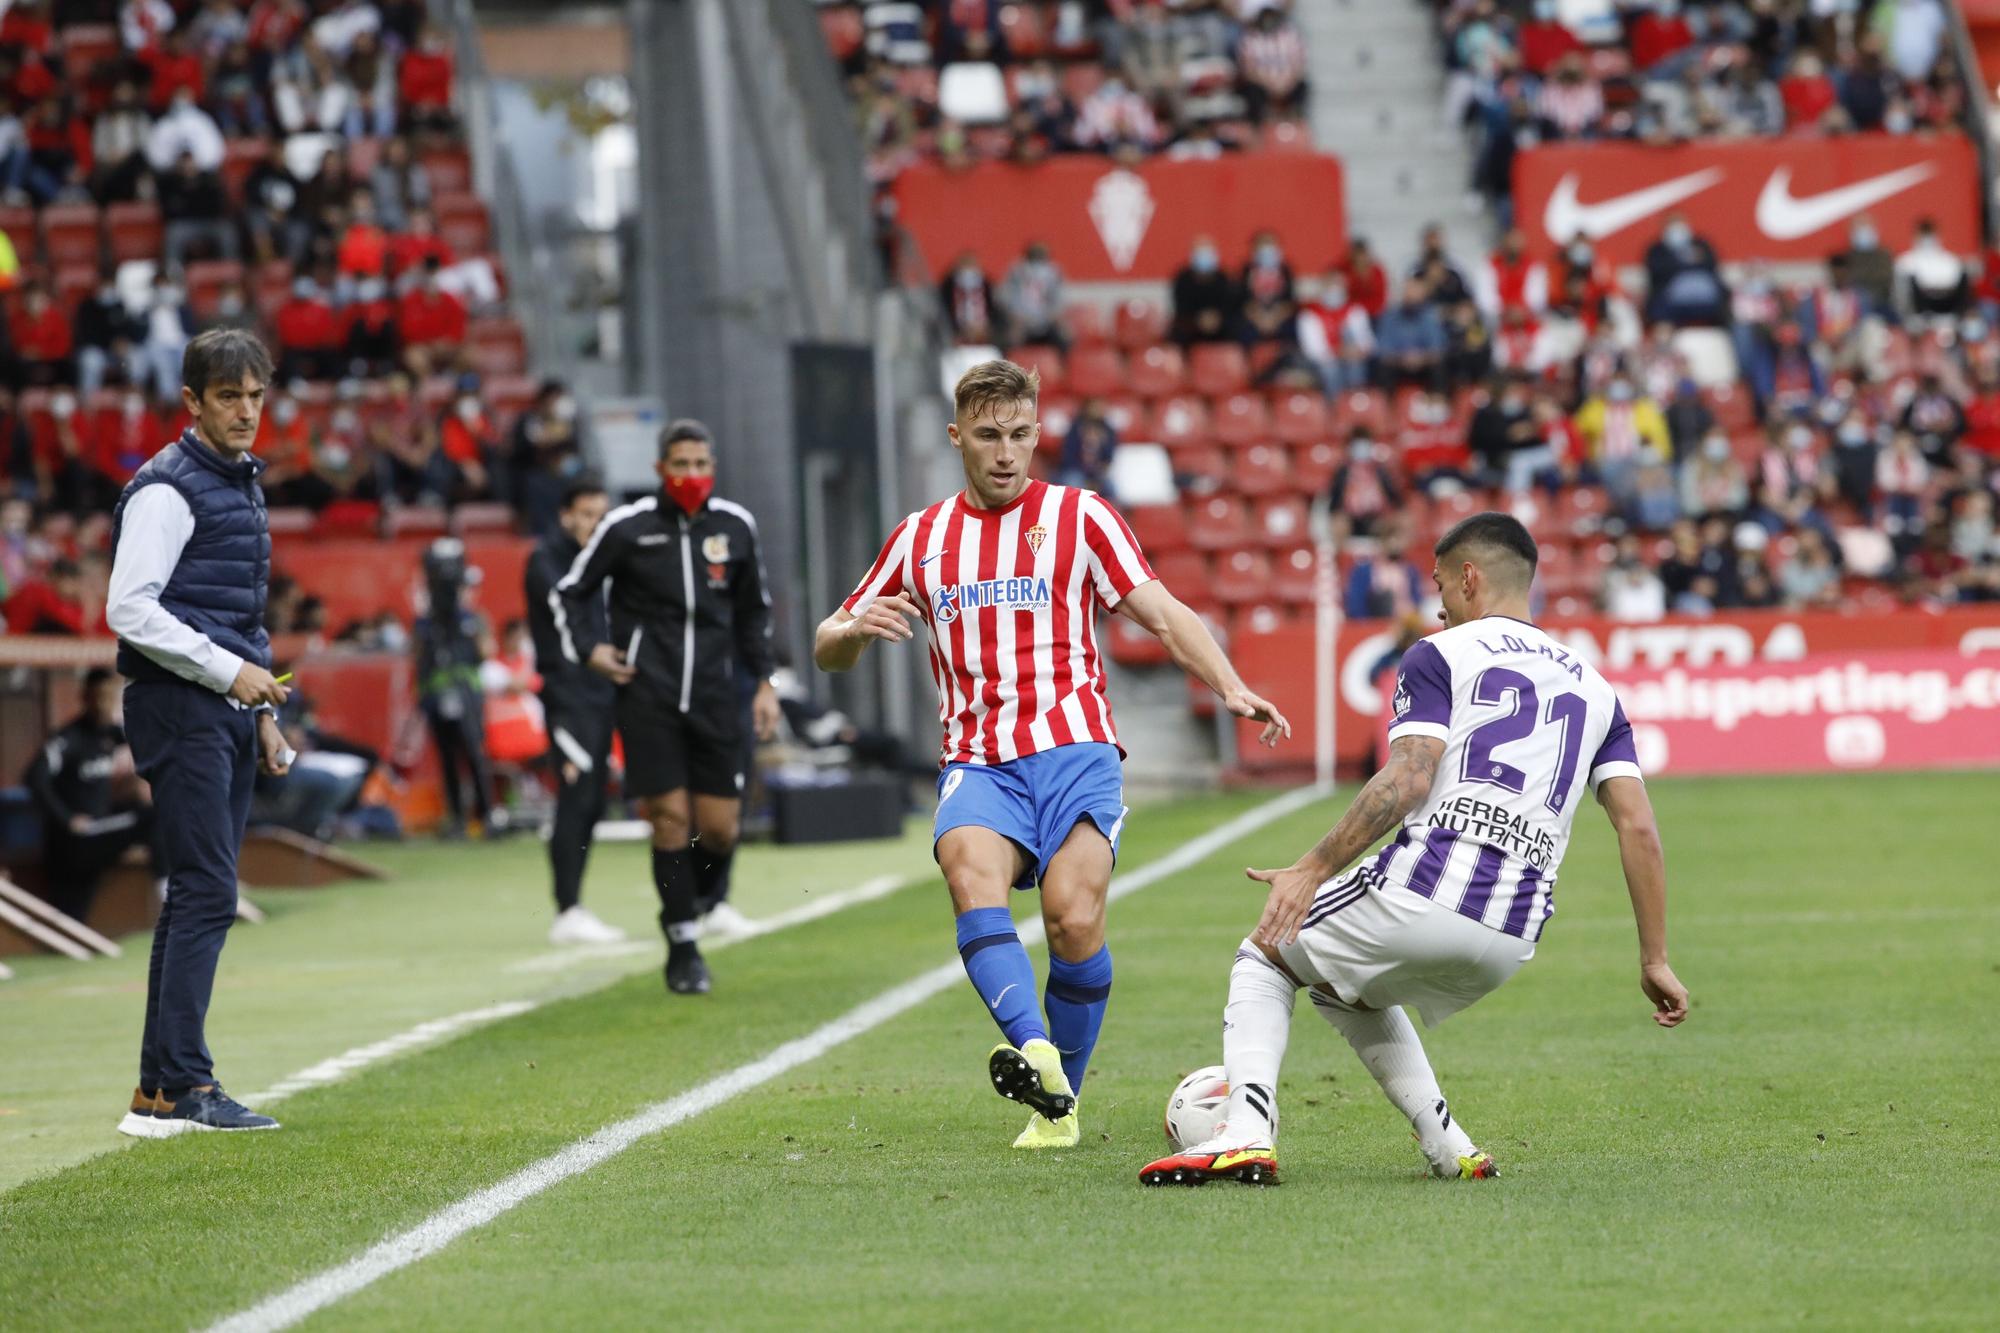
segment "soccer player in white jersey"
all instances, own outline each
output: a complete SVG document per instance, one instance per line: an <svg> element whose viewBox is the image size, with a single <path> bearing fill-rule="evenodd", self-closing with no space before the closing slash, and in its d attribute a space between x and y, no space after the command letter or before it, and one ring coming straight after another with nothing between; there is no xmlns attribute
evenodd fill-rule
<svg viewBox="0 0 2000 1333"><path fill-rule="evenodd" d="M1159 638L1175 662L1213 689L1232 714L1266 723L1260 737L1268 746L1290 730L1278 709L1248 690L1203 623L1158 581L1120 515L1095 492L1031 480L1028 469L1038 441L1038 377L1007 361L990 361L970 369L957 384L950 438L963 459L964 490L903 519L854 593L817 628L814 658L823 671L851 670L870 641L913 638L912 620L926 624L944 731L933 849L949 889L965 971L1006 1038L988 1057L995 1090L1034 1109L1017 1148L1074 1146L1081 1136L1074 1106L1108 1001L1112 968L1103 933L1107 892L1123 820L1121 759L1094 633L1099 606L1125 616ZM1037 1004L1034 972L1007 908L1009 889L1038 887L1051 957L1043 1004Z"/></svg>
<svg viewBox="0 0 2000 1333"><path fill-rule="evenodd" d="M1665 873L1659 836L1622 707L1600 674L1529 621L1529 592L1538 555L1530 533L1510 515L1483 512L1456 525L1437 542L1434 576L1447 628L1413 646L1401 662L1387 762L1325 838L1288 869L1247 872L1271 887L1262 918L1236 954L1222 1028L1229 1093L1223 1123L1211 1140L1154 1162L1140 1172L1146 1184L1199 1184L1218 1177L1262 1184L1277 1180L1275 1091L1298 989L1303 988L1410 1122L1434 1175L1477 1180L1498 1172L1450 1112L1404 1004L1432 1026L1501 985L1530 959L1553 908L1554 885L1583 783L1596 793L1616 832L1640 945L1640 984L1661 1027L1675 1027L1687 1016L1687 993L1667 963ZM1401 831L1380 853L1347 867L1398 823Z"/></svg>

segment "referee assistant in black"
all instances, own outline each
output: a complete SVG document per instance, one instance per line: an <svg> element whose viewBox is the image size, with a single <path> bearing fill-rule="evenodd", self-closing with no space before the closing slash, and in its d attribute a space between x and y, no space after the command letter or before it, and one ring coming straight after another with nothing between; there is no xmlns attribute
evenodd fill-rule
<svg viewBox="0 0 2000 1333"><path fill-rule="evenodd" d="M781 710L771 683L770 602L752 514L740 505L713 496L714 464L712 437L700 422L679 419L662 432L659 449L660 492L610 511L550 597L564 658L586 665L618 685L616 716L626 755L625 786L651 825L654 875L668 947L666 986L680 994L707 993L710 976L696 946L698 906L705 885L725 877L738 837L746 758L737 681L739 667L757 681L751 724L761 740L774 735ZM592 604L606 578L610 578L608 639L592 624Z"/></svg>
<svg viewBox="0 0 2000 1333"><path fill-rule="evenodd" d="M124 698L125 729L137 772L150 783L160 830L159 847L168 886L153 940L140 1063L140 1086L120 1131L140 1137L163 1137L186 1130L272 1130L278 1124L228 1098L217 1081L203 1031L218 959L237 907L237 860L258 767L275 776L287 771L291 756L272 711L290 692L270 675L270 644L263 624L271 546L254 445L272 366L257 337L242 330L213 330L187 344L181 397L194 425L139 469L117 503L113 519L114 560L106 621L119 638L118 669L129 681Z"/></svg>
<svg viewBox="0 0 2000 1333"><path fill-rule="evenodd" d="M540 695L550 742L549 764L558 782L554 819L548 845L557 915L549 931L551 944L610 943L624 939L623 932L603 922L580 903L582 881L598 820L602 817L615 714L616 686L606 678L564 657L550 596L604 516L608 505L603 485L585 475L569 482L561 494L558 530L543 539L529 560L525 577L527 618L542 686ZM590 640L606 641L609 631L602 591L577 612L591 617Z"/></svg>

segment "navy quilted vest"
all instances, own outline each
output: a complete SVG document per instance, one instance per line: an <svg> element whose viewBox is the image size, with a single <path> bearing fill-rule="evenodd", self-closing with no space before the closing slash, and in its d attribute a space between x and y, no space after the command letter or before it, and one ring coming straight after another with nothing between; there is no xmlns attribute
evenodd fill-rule
<svg viewBox="0 0 2000 1333"><path fill-rule="evenodd" d="M187 502L195 520L195 529L159 599L166 610L228 651L268 669L272 660L264 619L271 548L264 497L256 478L263 465L252 457L232 463L197 439L191 428L144 465L125 488L114 511L113 547L115 552L126 506L141 487L162 483L172 485ZM121 641L117 669L128 679L181 679Z"/></svg>

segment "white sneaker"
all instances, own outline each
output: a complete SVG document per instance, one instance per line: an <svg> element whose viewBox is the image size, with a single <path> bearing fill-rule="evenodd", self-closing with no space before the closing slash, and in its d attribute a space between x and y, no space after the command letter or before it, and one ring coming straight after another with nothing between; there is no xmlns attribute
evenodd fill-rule
<svg viewBox="0 0 2000 1333"><path fill-rule="evenodd" d="M560 913L552 924L548 940L553 944L607 944L623 942L626 938L625 932L602 921L580 904Z"/></svg>
<svg viewBox="0 0 2000 1333"><path fill-rule="evenodd" d="M756 924L727 901L719 904L702 918L702 933L706 936L724 937L744 935L755 931Z"/></svg>

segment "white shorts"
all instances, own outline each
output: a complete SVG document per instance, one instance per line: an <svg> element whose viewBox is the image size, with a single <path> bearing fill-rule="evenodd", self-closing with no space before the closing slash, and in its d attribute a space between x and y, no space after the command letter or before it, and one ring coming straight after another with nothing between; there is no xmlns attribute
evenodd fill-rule
<svg viewBox="0 0 2000 1333"><path fill-rule="evenodd" d="M1433 1026L1502 985L1534 955L1534 943L1497 931L1400 886L1384 882L1367 862L1322 885L1296 942L1279 950L1287 966L1307 985L1329 984L1343 1002L1378 1009L1407 1004L1416 1008L1426 1026Z"/></svg>

